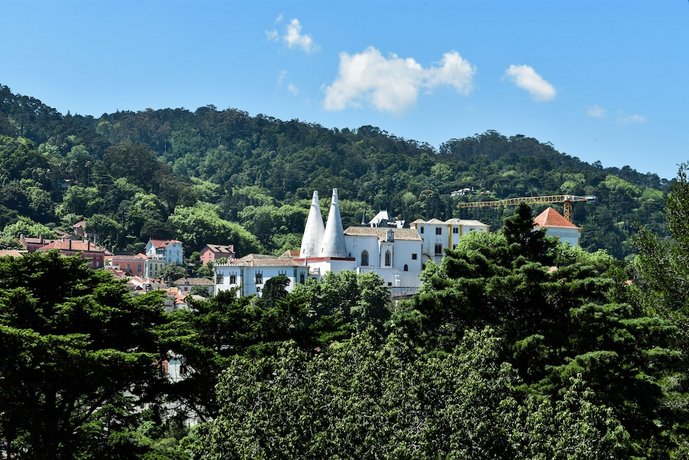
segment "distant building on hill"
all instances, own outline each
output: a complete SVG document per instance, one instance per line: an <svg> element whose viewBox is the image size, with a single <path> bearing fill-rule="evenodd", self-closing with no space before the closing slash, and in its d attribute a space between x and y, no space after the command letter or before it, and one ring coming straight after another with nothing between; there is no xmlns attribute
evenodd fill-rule
<svg viewBox="0 0 689 460"><path fill-rule="evenodd" d="M190 294L193 287L198 286L202 287L207 293L207 295L213 295L215 286L214 282L206 278L199 278L181 278L173 281L173 286L178 288L181 293L186 296L186 295Z"/></svg>
<svg viewBox="0 0 689 460"><path fill-rule="evenodd" d="M146 246L145 251L146 256L150 259L156 259L160 260L165 264L183 265L183 251L182 242L175 240L164 240L150 239Z"/></svg>
<svg viewBox="0 0 689 460"><path fill-rule="evenodd" d="M105 259L105 268L112 270L119 271L128 276L144 276L146 262L148 258L143 254L139 254L135 255L117 255L107 256Z"/></svg>
<svg viewBox="0 0 689 460"><path fill-rule="evenodd" d="M43 251L58 250L62 255L69 256L74 256L78 255L86 259L90 259L90 268L104 268L104 260L106 255L111 255L107 250L88 241L82 241L67 239L64 240L53 240L52 242L37 249L39 251Z"/></svg>
<svg viewBox="0 0 689 460"><path fill-rule="evenodd" d="M534 219L534 229L544 229L547 235L559 238L560 240L573 246L580 246L581 229L565 218L552 207L549 207Z"/></svg>
<svg viewBox="0 0 689 460"><path fill-rule="evenodd" d="M258 254L250 254L244 257L227 262L214 265L215 281L214 286L215 292L225 291L236 288L239 296L256 295L260 296L266 282L271 278L282 275L289 279L289 283L286 289L290 293L296 284L304 284L308 276L308 267L292 259Z"/></svg>
<svg viewBox="0 0 689 460"><path fill-rule="evenodd" d="M330 208L326 225L324 226L320 211L317 192L314 192L303 236L299 256L294 261L304 265L308 265L313 276L319 277L328 272L339 272L347 270L359 273L373 272L380 276L395 296L412 294L416 292L420 285L419 277L422 267L422 240L416 230L395 227L375 226L392 221L386 213L378 215L371 226L351 227L344 230L341 219L337 189L333 189Z"/></svg>
<svg viewBox="0 0 689 460"><path fill-rule="evenodd" d="M489 232L489 226L477 220L467 220L454 218L443 222L438 219L431 219L427 221L419 219L414 221L410 224L411 228L417 230L423 242L423 262L430 261L439 264L445 254L445 249L454 249L457 245L462 237L472 232Z"/></svg>
<svg viewBox="0 0 689 460"><path fill-rule="evenodd" d="M203 264L220 259L226 259L230 260L235 258L235 253L233 245L228 245L208 244L200 251L200 259Z"/></svg>

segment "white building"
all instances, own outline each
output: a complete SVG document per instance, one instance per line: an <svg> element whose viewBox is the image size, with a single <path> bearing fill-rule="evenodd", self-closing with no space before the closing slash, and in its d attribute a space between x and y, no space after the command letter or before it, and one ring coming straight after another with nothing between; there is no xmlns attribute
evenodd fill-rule
<svg viewBox="0 0 689 460"><path fill-rule="evenodd" d="M551 207L549 207L534 219L534 229L545 229L548 236L554 236L560 239L560 240L573 246L579 246L581 234L581 228L573 224Z"/></svg>
<svg viewBox="0 0 689 460"><path fill-rule="evenodd" d="M222 264L214 265L215 279L215 292L225 291L236 288L239 296L260 295L265 283L272 277L283 275L289 279L289 284L286 288L288 292L292 291L297 283L304 284L308 275L308 267L292 259L278 258L271 256L255 254L251 254L244 257Z"/></svg>
<svg viewBox="0 0 689 460"><path fill-rule="evenodd" d="M183 265L183 251L182 242L175 240L162 240L150 239L145 248L145 254L151 259L157 259L161 260L166 264Z"/></svg>
<svg viewBox="0 0 689 460"><path fill-rule="evenodd" d="M420 284L419 276L422 268L422 240L415 229L372 227L350 227L343 231L339 207L337 190L334 188L327 222L323 231L322 219L318 202L318 194L314 192L311 207L305 228L299 258L294 259L301 264L308 265L312 276L320 277L328 272L337 272L348 270L360 273L373 272L380 276L391 289L394 295L406 295L416 292Z"/></svg>
<svg viewBox="0 0 689 460"><path fill-rule="evenodd" d="M432 261L438 265L444 256L446 249L454 249L457 245L462 237L472 232L489 232L489 226L476 220L468 220L453 218L444 222L437 219L433 219L426 221L419 219L411 223L410 226L417 231L423 241L422 262Z"/></svg>

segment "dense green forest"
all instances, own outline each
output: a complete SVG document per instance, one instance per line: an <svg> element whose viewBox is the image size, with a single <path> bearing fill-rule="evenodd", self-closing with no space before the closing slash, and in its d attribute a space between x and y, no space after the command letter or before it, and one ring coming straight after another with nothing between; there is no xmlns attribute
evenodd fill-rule
<svg viewBox="0 0 689 460"><path fill-rule="evenodd" d="M689 184L683 176L668 200L668 216L674 240L663 240L645 229L635 241L640 253L630 262L564 245L532 229L532 211L523 204L498 232L471 234L439 264L426 267L420 293L411 300L393 303L382 280L373 274L333 273L286 292L287 277L269 279L261 297L237 297L232 291L191 303L191 308L164 313L160 291L136 296L106 271L89 270L82 259L49 253L0 258L0 450L8 458L212 459L325 458L466 458L521 459L686 458L689 453L687 294L689 243ZM183 380L166 379L166 360L184 356Z"/></svg>
<svg viewBox="0 0 689 460"><path fill-rule="evenodd" d="M10 248L19 234L54 234L84 217L100 241L119 250L138 250L149 235L179 237L190 254L210 239L234 243L240 253L297 246L311 190L341 189L345 223L353 223L383 207L407 219L457 216L451 190L474 187L478 199L561 192L598 195L599 204L575 207L575 221L585 227L585 249L568 247L533 229L534 210L526 206L482 215L493 222L495 232L470 234L437 265L426 266L418 296L393 303L383 281L373 274L331 273L286 292L286 277L271 277L259 297L236 297L232 291L190 302L190 308L165 312L161 291L134 295L107 271L87 269L85 261L48 252L0 259L0 457L37 459L420 458L560 459L619 458L677 459L689 457L689 181L684 166L672 183L628 169L604 169L567 156L533 139L490 132L446 143L438 149L395 137L371 127L337 130L214 108L124 112L94 118L59 114L35 99L15 95L2 86L0 104L0 244ZM182 356L181 380L171 380L165 370Z"/></svg>
<svg viewBox="0 0 689 460"><path fill-rule="evenodd" d="M52 232L87 217L89 228L107 248L126 253L139 250L148 237L175 237L185 242L188 256L206 243L235 243L240 255L255 251L278 253L298 246L312 190L319 190L325 198L333 187L339 187L344 224L352 225L384 208L404 220L459 217L480 219L497 229L513 209L457 210L457 201L557 194L596 195L598 204L574 206L574 222L583 227L582 246L589 251L604 249L619 259L634 253L633 236L642 225L659 234L667 234L662 210L669 183L654 174L641 174L629 168L602 168L600 164L589 164L557 151L550 145L522 135L507 137L492 131L462 139L451 139L438 148L397 137L373 127L330 129L296 120L284 121L262 115L253 117L242 111L205 106L196 110L170 109L104 114L98 118L60 113L33 98L14 94L5 85L0 90L0 246L11 247L16 236ZM473 190L461 198L450 197L452 190Z"/></svg>

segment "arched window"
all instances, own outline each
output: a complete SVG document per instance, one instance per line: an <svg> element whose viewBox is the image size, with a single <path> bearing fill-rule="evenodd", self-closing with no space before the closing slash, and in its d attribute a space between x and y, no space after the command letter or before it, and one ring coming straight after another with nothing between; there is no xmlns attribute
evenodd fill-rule
<svg viewBox="0 0 689 460"><path fill-rule="evenodd" d="M367 251L365 250L363 250L361 254L361 266L368 266L369 264L369 255Z"/></svg>
<svg viewBox="0 0 689 460"><path fill-rule="evenodd" d="M391 266L391 254L390 250L386 250L385 257L385 266Z"/></svg>
<svg viewBox="0 0 689 460"><path fill-rule="evenodd" d="M406 263L403 267L403 271L406 272L408 271L408 266Z"/></svg>

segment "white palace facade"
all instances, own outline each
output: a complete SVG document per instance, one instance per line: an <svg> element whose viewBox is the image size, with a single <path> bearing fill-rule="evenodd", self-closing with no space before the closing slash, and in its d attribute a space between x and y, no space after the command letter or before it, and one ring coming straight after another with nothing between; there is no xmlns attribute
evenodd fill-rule
<svg viewBox="0 0 689 460"><path fill-rule="evenodd" d="M266 281L275 276L284 275L289 279L288 292L298 284L303 284L307 278L319 278L329 272L352 271L358 273L376 273L390 289L393 297L412 295L417 292L421 284L420 277L424 264L428 262L439 264L447 251L455 249L462 238L473 232L489 232L489 226L477 220L452 219L441 221L437 219L425 220L416 220L410 224L410 228L402 228L403 221L392 221L386 213L379 213L378 220L392 226L377 226L373 220L370 226L352 226L344 230L340 213L337 189L333 189L328 218L324 225L319 203L318 192L314 190L299 253L287 256L277 257L254 254L215 266L215 292L236 289L238 295L260 295ZM581 229L572 224L550 207L534 220L535 228L546 228L548 233L574 245L578 244Z"/></svg>
<svg viewBox="0 0 689 460"><path fill-rule="evenodd" d="M391 290L394 296L408 295L416 292L420 286L420 275L422 268L422 252L423 242L416 229L368 227L351 227L343 229L339 206L337 189L334 189L327 221L324 226L318 200L318 193L314 192L298 258L294 260L309 266L311 276L319 277L328 272L337 272L348 270L360 273L372 272L380 276Z"/></svg>

